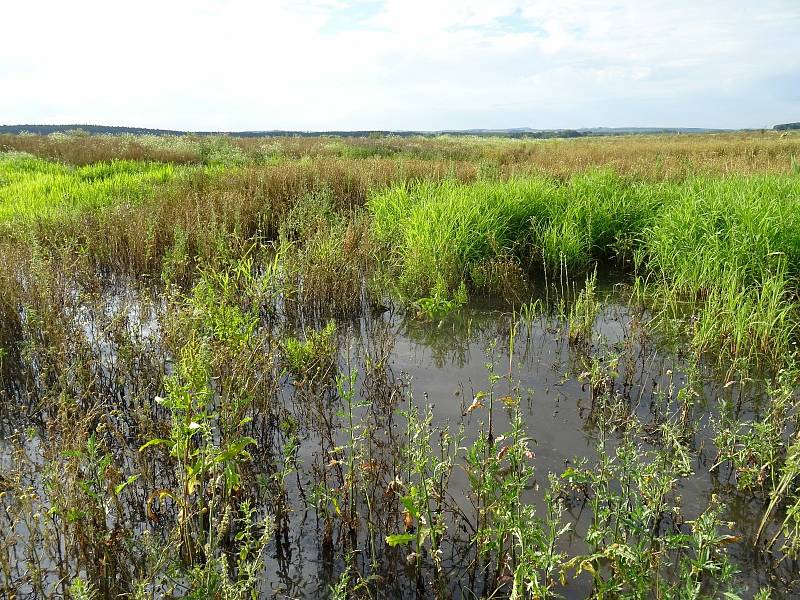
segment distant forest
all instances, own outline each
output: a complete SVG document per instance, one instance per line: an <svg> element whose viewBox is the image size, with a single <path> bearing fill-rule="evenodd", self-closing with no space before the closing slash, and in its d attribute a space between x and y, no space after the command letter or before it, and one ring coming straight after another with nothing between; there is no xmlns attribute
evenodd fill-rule
<svg viewBox="0 0 800 600"><path fill-rule="evenodd" d="M780 124L774 126L774 130L781 131L791 130L795 130L800 129L800 122L795 122L793 123Z"/></svg>

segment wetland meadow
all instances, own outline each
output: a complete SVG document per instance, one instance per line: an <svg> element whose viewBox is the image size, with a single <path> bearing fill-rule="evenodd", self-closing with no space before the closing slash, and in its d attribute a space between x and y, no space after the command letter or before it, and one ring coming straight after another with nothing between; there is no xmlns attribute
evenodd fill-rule
<svg viewBox="0 0 800 600"><path fill-rule="evenodd" d="M76 133L0 135L0 596L11 599L275 598L600 599L797 598L800 585L800 131L532 140L488 137L339 137L107 136Z"/></svg>

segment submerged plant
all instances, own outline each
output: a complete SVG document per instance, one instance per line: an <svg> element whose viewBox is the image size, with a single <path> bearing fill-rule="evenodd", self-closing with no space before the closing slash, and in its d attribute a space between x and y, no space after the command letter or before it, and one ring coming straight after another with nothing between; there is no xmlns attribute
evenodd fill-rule
<svg viewBox="0 0 800 600"><path fill-rule="evenodd" d="M467 295L465 286L462 281L454 295L450 297L445 287L444 280L439 278L431 291L431 296L417 299L414 304L418 312L418 316L434 322L441 322L451 312L459 309L465 305L467 301Z"/></svg>
<svg viewBox="0 0 800 600"><path fill-rule="evenodd" d="M586 536L591 551L586 555L573 557L564 564L567 569L574 568L577 574L588 572L593 578L593 594L598 597L625 596L641 597L653 592L659 597L676 597L710 598L727 590L734 572L723 549L732 536L718 534L720 509L715 501L691 526L690 533L685 533L683 511L676 493L678 480L691 474L688 451L670 422L661 426L662 446L652 451L644 451L633 439L637 429L626 429L621 443L612 454L607 451L605 435L598 446L599 461L597 465L569 468L561 476L569 486L584 493L592 512L592 522ZM678 571L670 573L670 563Z"/></svg>
<svg viewBox="0 0 800 600"><path fill-rule="evenodd" d="M389 546L407 545L411 547L406 559L415 574L418 587L422 586L423 561L427 555L433 563L434 579L434 591L437 597L444 597L446 584L443 562L442 542L447 530L444 514L444 505L449 481L458 448L458 440L453 438L445 431L440 432L439 449L433 441L432 423L433 415L430 406L422 416L418 408L412 405L409 396L409 406L404 415L407 421L407 444L404 450L405 480L394 487L404 510L403 522L406 532L388 535L385 540Z"/></svg>

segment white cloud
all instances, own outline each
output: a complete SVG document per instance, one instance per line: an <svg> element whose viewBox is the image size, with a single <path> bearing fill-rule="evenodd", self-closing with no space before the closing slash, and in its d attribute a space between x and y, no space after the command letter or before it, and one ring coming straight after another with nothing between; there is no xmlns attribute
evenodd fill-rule
<svg viewBox="0 0 800 600"><path fill-rule="evenodd" d="M552 127L597 125L760 126L799 118L800 57L800 5L794 0L621 1L421 0L319 0L263 2L209 0L69 3L31 0L3 7L3 35L0 39L0 122L94 122L195 129L267 129L440 128L514 126Z"/></svg>

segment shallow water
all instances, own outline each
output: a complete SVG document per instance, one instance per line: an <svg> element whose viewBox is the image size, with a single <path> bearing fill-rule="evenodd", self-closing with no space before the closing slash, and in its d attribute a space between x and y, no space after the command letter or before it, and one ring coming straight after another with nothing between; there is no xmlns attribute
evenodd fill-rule
<svg viewBox="0 0 800 600"><path fill-rule="evenodd" d="M676 392L686 385L687 359L660 343L657 333L648 329L646 311L630 309L615 288L606 285L590 345L570 344L565 319L552 311L527 321L491 300L479 302L437 323L421 321L391 305L380 314L366 309L361 317L338 323L339 370L358 370L357 398L366 405L354 409L356 423L371 423L369 447L379 471L374 477L375 497L397 476L398 451L407 423L401 414L412 391L414 405L432 410L434 430L455 432L463 425L462 445L468 448L488 425L489 407L466 411L478 391L489 389L487 362L497 374L508 375L522 393L525 426L535 453L536 481L525 497L543 514L548 473L559 474L579 460L596 460L602 420L592 402L592 391L583 374L594 364L615 364L616 374L608 379L603 395L623 402L648 431L677 409ZM336 547L322 545L321 525L309 497L314 485L324 478L332 443L346 443L341 400L329 389L320 394L295 386L290 376L282 375L277 397L282 413L299 422L296 472L287 477L289 512L286 525L267 547L267 563L260 589L265 598L309 598L326 596L343 569L343 558ZM680 481L678 489L687 523L704 510L712 493L726 500L728 512L722 517L735 523L732 534L739 537L728 549L739 570L737 584L742 597L751 597L761 586L772 586L776 597L793 597L798 591L796 566L785 560L776 566L750 546L764 510L764 499L733 495L724 469L708 474L715 458L708 418L718 411L718 398L727 398L740 407L740 418L753 418L763 393L755 386L729 385L701 365L703 385L691 417L702 424L692 442L694 475ZM42 466L49 414L24 400L26 383L5 381L6 405L0 445L0 476L9 477L24 452L31 464ZM455 541L445 550L444 561L452 596L469 598L481 593L481 582L468 579L469 533L455 531L458 522L450 520ZM402 548L379 548L382 598L420 595ZM122 304L117 296L109 305L110 314L126 310L142 345L159 353L157 318L149 311L139 311L135 297ZM115 346L87 319L78 324L96 352L100 374L115 379ZM586 551L583 536L590 519L589 511L577 504L565 511L564 520L573 524L572 531L561 540L559 548L572 555ZM468 514L470 486L464 469L455 467L449 486L451 500ZM274 421L259 419L257 413L249 434L266 443L282 436ZM401 531L400 516L395 507L381 514L376 538ZM154 482L135 481L130 513L143 515L143 506ZM498 401L491 412L494 436L510 429L510 410ZM279 458L268 448L254 453L254 469L271 475ZM130 423L126 433L130 446L115 453L116 465L131 466L138 446ZM568 599L587 597L590 581L585 576L556 591ZM361 552L353 560L360 569L368 563L367 542L362 530L357 542ZM60 552L51 550L43 568L50 580L58 580L58 565L51 561ZM120 399L142 393L123 378L118 383ZM496 397L515 392L505 378L497 384ZM23 547L29 530L19 525L14 544ZM35 472L28 484L42 490L41 472ZM24 583L17 586L18 599L26 596L32 588ZM23 581L24 564L16 564L13 579ZM171 357L163 353L158 360L169 371ZM327 419L335 425L327 432L319 425ZM617 437L611 432L607 443L613 448ZM273 508L266 501L260 508L265 514ZM136 529L150 527L144 517ZM343 531L335 531L333 538L341 542ZM644 447L654 442L643 436Z"/></svg>
<svg viewBox="0 0 800 600"><path fill-rule="evenodd" d="M484 429L487 417L484 409L462 416L475 392L487 389L487 361L493 361L504 374L509 369L528 397L524 404L525 426L535 445L537 486L526 499L544 511L541 485L547 486L546 473L559 473L580 458L595 459L599 432L590 422L591 401L587 383L577 379L589 354L626 351L632 358L627 370L622 367L614 389L628 397L635 413L645 424L658 418L673 405L674 391L685 385L684 360L662 350L632 323L631 311L612 296L607 299L595 322L596 344L586 352L570 346L563 318L542 316L527 325L513 320L509 313L487 307L468 309L440 326L390 314L382 320L395 340L389 365L393 375L409 383L418 406L432 406L435 426L454 430L458 423L465 424L465 445L473 443L478 431ZM324 593L332 583L321 561L316 559L316 543L303 543L304 532L298 527L296 564L276 590L290 595ZM695 476L681 481L679 489L688 522L706 506L711 493L724 493L718 481L707 473L714 453L702 447L695 458ZM774 575L768 573L758 554L742 543L732 545L730 552L741 571L737 580L744 598L768 585L776 586ZM734 497L729 498L731 511L723 517L737 523L732 534L751 540L763 514L763 502ZM572 554L587 551L581 536L590 519L589 511L575 507L565 516L575 524L562 549ZM734 397L738 390L708 376L699 410L716 411L716 397ZM591 590L586 579L583 585L572 584L557 591L566 598L585 598ZM453 495L468 495L470 486L463 472L457 471L451 480ZM494 414L495 431L506 431L509 426L509 411L500 406ZM356 339L364 345L369 345L370 326L362 322ZM694 444L700 446L711 443L708 430L701 429ZM513 356L510 360L509 332L513 322L517 326ZM452 582L455 597L470 597L459 581ZM666 401L659 396L673 390ZM298 512L298 522L306 516Z"/></svg>

